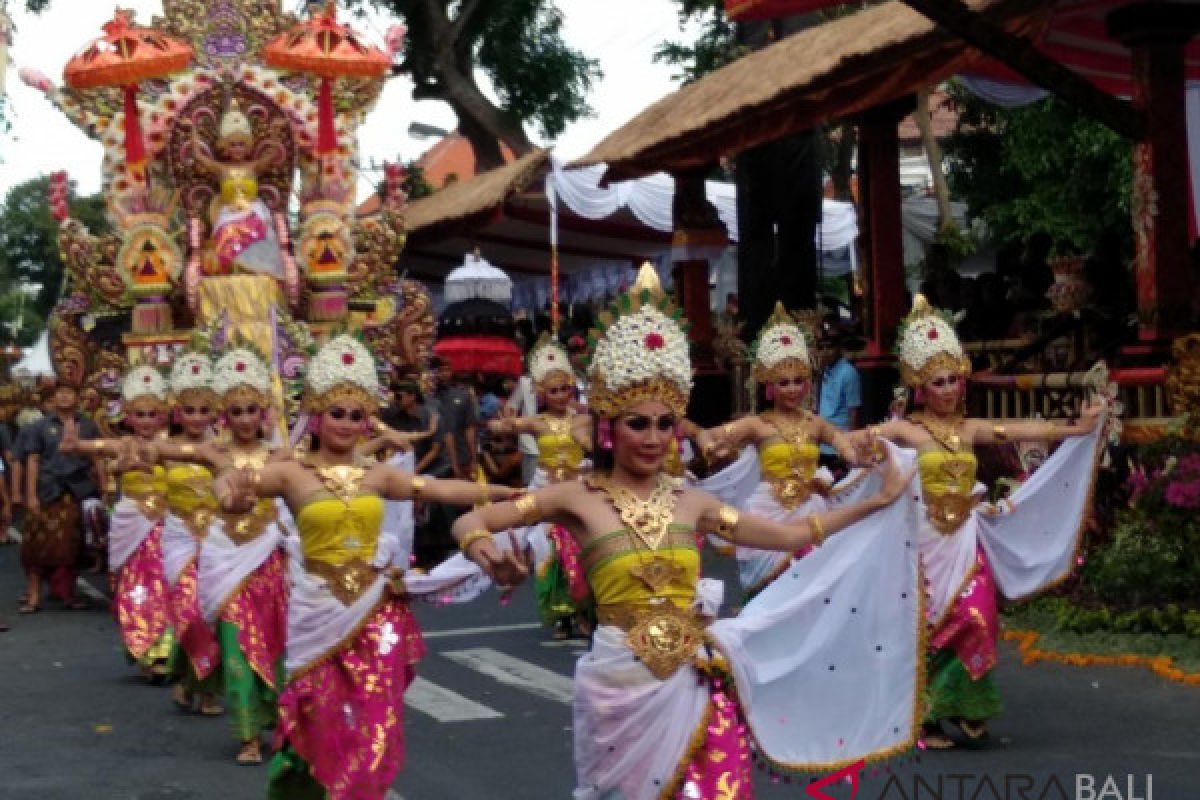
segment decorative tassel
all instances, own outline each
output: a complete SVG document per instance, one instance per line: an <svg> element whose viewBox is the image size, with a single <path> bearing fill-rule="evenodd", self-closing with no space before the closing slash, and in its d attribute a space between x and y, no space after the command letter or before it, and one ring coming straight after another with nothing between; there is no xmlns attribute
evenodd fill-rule
<svg viewBox="0 0 1200 800"><path fill-rule="evenodd" d="M332 78L322 76L319 90L318 101L318 121L317 154L323 156L334 153L337 148L337 138L332 89Z"/></svg>
<svg viewBox="0 0 1200 800"><path fill-rule="evenodd" d="M613 447L611 425L611 421L606 417L601 417L597 424L600 448L607 451L611 451Z"/></svg>
<svg viewBox="0 0 1200 800"><path fill-rule="evenodd" d="M138 89L136 84L129 84L124 89L124 117L125 151L127 166L131 176L140 175L145 164L146 158L146 153L137 101L137 93Z"/></svg>
<svg viewBox="0 0 1200 800"><path fill-rule="evenodd" d="M769 402L774 402L776 395L775 385L773 383L767 385L765 392L766 400Z"/></svg>

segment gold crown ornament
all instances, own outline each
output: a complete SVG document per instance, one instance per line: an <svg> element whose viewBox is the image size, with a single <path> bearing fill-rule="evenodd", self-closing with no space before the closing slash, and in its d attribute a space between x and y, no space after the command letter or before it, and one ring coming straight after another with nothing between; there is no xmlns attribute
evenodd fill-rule
<svg viewBox="0 0 1200 800"><path fill-rule="evenodd" d="M214 366L213 387L226 405L237 402L256 403L263 405L269 404L272 391L272 383L271 374L263 360L257 353L247 348L241 347L229 351L219 358Z"/></svg>
<svg viewBox="0 0 1200 800"><path fill-rule="evenodd" d="M660 401L680 417L685 414L692 386L692 371L687 336L681 320L682 313L663 290L652 266L648 262L641 267L633 287L618 298L612 307L599 316L599 327L589 333L592 355L589 367L589 408L604 417L613 418L632 407L649 400Z"/></svg>
<svg viewBox="0 0 1200 800"><path fill-rule="evenodd" d="M575 381L573 369L568 355L564 348L555 341L549 333L543 333L529 354L529 372L537 390L542 391L561 385L574 385Z"/></svg>
<svg viewBox="0 0 1200 800"><path fill-rule="evenodd" d="M808 379L812 373L812 364L807 342L811 337L811 332L794 316L786 311L782 303L778 301L771 316L762 329L755 343L755 357L753 372L755 380L764 384L776 382L785 378L795 378Z"/></svg>
<svg viewBox="0 0 1200 800"><path fill-rule="evenodd" d="M174 403L178 405L189 400L196 402L209 402L215 405L218 399L213 387L213 369L211 360L206 355L192 351L184 353L174 362L169 379L169 387Z"/></svg>
<svg viewBox="0 0 1200 800"><path fill-rule="evenodd" d="M379 407L381 388L376 371L374 359L364 344L350 335L342 334L330 339L317 353L308 366L304 407L309 412L320 413L340 401L359 403L369 413L374 413Z"/></svg>
<svg viewBox="0 0 1200 800"><path fill-rule="evenodd" d="M971 374L971 363L964 351L952 324L943 313L932 307L923 294L917 294L914 298L913 307L910 313L900 325L897 348L902 381L911 388L926 384L937 371L947 370L965 377Z"/></svg>
<svg viewBox="0 0 1200 800"><path fill-rule="evenodd" d="M131 369L125 376L121 385L121 394L124 407L126 411L137 409L154 410L166 409L168 399L168 386L162 375L157 369L147 366L141 366Z"/></svg>

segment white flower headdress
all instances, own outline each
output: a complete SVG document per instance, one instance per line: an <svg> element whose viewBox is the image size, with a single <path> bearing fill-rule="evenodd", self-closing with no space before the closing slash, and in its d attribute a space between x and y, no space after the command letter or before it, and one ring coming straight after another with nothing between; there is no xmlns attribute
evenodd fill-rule
<svg viewBox="0 0 1200 800"><path fill-rule="evenodd" d="M214 369L213 388L227 403L244 394L250 402L268 403L272 392L272 382L271 375L263 359L250 349L242 347L228 351L216 363Z"/></svg>
<svg viewBox="0 0 1200 800"><path fill-rule="evenodd" d="M574 374L567 351L545 332L529 354L529 373L537 389L544 390L556 385L574 385Z"/></svg>
<svg viewBox="0 0 1200 800"><path fill-rule="evenodd" d="M916 294L912 310L901 325L898 332L897 347L902 380L911 388L925 384L938 370L948 370L968 377L971 372L971 364L963 349L952 323L943 313L933 308L923 294Z"/></svg>
<svg viewBox="0 0 1200 800"><path fill-rule="evenodd" d="M162 375L157 369L147 366L140 366L132 369L127 373L122 382L121 389L122 400L126 410L135 406L161 408L166 408L168 394L167 385Z"/></svg>
<svg viewBox="0 0 1200 800"><path fill-rule="evenodd" d="M304 406L307 411L319 413L342 399L359 403L372 413L378 408L381 391L373 357L364 344L346 333L334 337L319 350L308 366Z"/></svg>
<svg viewBox="0 0 1200 800"><path fill-rule="evenodd" d="M647 400L660 401L681 417L685 414L692 386L692 373L687 336L680 319L681 313L663 290L652 267L647 263L640 270L634 286L599 317L600 326L589 334L592 355L589 367L589 407L603 417L613 418L629 408Z"/></svg>
<svg viewBox="0 0 1200 800"><path fill-rule="evenodd" d="M761 331L754 345L755 357L753 369L755 379L761 383L773 383L787 377L799 377L805 379L811 376L812 364L807 342L811 335L797 318L787 312L782 303L777 303L773 312Z"/></svg>
<svg viewBox="0 0 1200 800"><path fill-rule="evenodd" d="M175 402L179 403L185 395L209 395L215 403L216 395L212 387L213 371L211 360L205 355L195 352L186 352L175 361L172 368L169 383L170 392Z"/></svg>

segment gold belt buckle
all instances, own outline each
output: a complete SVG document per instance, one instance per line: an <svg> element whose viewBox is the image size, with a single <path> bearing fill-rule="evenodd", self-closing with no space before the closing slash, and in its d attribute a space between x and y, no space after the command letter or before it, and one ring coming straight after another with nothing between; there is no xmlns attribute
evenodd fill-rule
<svg viewBox="0 0 1200 800"><path fill-rule="evenodd" d="M675 673L683 664L693 659L704 635L704 628L699 618L693 612L682 610L667 601L658 604L635 607L600 607L600 621L626 629L626 642L637 658L660 680L665 680Z"/></svg>
<svg viewBox="0 0 1200 800"><path fill-rule="evenodd" d="M953 534L965 521L976 504L974 496L957 493L946 493L938 495L933 495L926 498L927 517L934 528L940 533L947 535Z"/></svg>
<svg viewBox="0 0 1200 800"><path fill-rule="evenodd" d="M376 579L378 572L368 564L360 559L354 559L340 566L310 558L306 563L306 570L317 577L324 579L332 594L345 606L352 605Z"/></svg>

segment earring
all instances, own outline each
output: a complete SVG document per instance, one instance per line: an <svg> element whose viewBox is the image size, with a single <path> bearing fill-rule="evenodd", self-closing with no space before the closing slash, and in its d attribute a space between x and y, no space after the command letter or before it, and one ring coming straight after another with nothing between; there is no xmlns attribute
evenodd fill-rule
<svg viewBox="0 0 1200 800"><path fill-rule="evenodd" d="M776 392L775 386L772 382L772 384L768 384L765 390L765 397L768 402L772 402L775 400Z"/></svg>
<svg viewBox="0 0 1200 800"><path fill-rule="evenodd" d="M175 425L182 425L182 413L179 408L175 408L172 412L172 420Z"/></svg>
<svg viewBox="0 0 1200 800"><path fill-rule="evenodd" d="M914 395L914 402L919 405L924 405L925 401L925 394L923 388L920 387L915 390Z"/></svg>
<svg viewBox="0 0 1200 800"><path fill-rule="evenodd" d="M613 445L611 427L611 421L606 417L600 419L597 425L598 429L599 444L600 448L607 451L612 451Z"/></svg>

